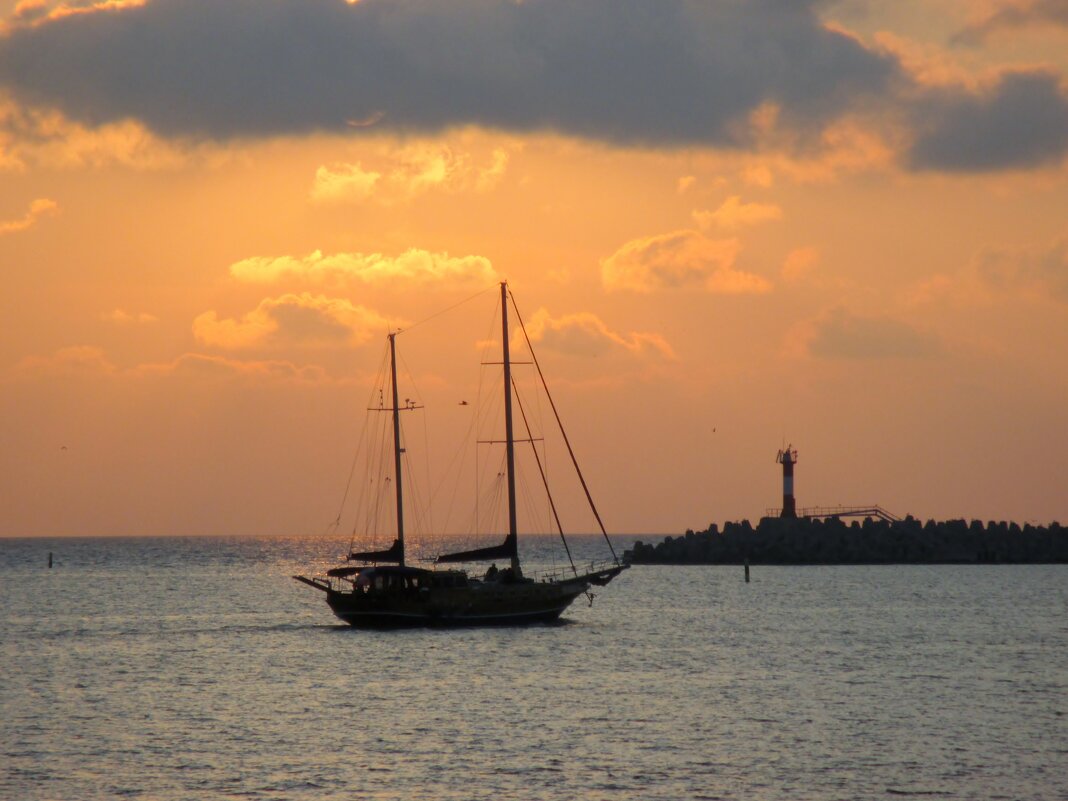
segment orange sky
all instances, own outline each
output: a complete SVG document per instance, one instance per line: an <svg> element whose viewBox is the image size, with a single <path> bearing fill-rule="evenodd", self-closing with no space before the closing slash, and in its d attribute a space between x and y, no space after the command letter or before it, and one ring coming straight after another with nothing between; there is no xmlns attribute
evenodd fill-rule
<svg viewBox="0 0 1068 801"><path fill-rule="evenodd" d="M799 505L878 503L899 514L1045 522L1068 519L1068 18L1059 3L944 0L716 3L532 0L525 3L411 0L160 0L120 4L0 2L0 310L0 536L318 533L335 515L387 327L417 321L507 277L539 344L539 353L609 530L665 533L760 514L781 499L775 451L789 441L800 451L796 482ZM443 440L464 430L452 407L471 390L479 340L493 313L489 302L400 341Z"/></svg>

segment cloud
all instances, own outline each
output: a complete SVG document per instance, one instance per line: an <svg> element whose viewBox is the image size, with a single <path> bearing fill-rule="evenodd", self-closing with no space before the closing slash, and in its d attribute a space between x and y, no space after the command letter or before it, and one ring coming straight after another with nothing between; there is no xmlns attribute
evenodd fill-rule
<svg viewBox="0 0 1068 801"><path fill-rule="evenodd" d="M836 308L809 324L808 329L800 335L807 341L807 350L813 356L830 359L863 360L928 358L937 354L941 351L941 343L935 335L921 331L904 322L886 317L870 317L856 315L843 308Z"/></svg>
<svg viewBox="0 0 1068 801"><path fill-rule="evenodd" d="M73 122L54 109L21 107L0 91L0 169L24 169L28 163L64 169L73 168L98 167L115 164L134 169L147 170L172 169L184 164L193 155L203 156L204 148L177 145L163 140L149 132L144 125L133 120L124 120L97 126L87 126Z"/></svg>
<svg viewBox="0 0 1068 801"><path fill-rule="evenodd" d="M0 34L6 29L33 26L45 21L60 19L67 16L132 7L144 4L145 0L19 0L9 20L0 20Z"/></svg>
<svg viewBox="0 0 1068 801"><path fill-rule="evenodd" d="M803 280L811 274L818 264L820 256L819 250L813 247L801 247L793 250L789 253L784 261L781 271L782 278L786 281L795 283Z"/></svg>
<svg viewBox="0 0 1068 801"><path fill-rule="evenodd" d="M899 76L897 61L822 23L813 0L701 3L684 0L451 0L359 0L155 0L135 7L75 14L12 28L0 42L0 81L24 104L55 107L72 119L91 127L133 119L166 136L224 139L336 131L436 132L466 124L515 131L552 131L617 143L670 145L737 144L745 140L747 114L773 100L784 118L801 127L817 129L867 95L883 93Z"/></svg>
<svg viewBox="0 0 1068 801"><path fill-rule="evenodd" d="M323 383L330 380L324 369L314 365L298 366L289 361L273 360L237 360L220 356L192 353L186 353L171 362L139 365L133 372L143 376L182 376L226 379L231 378L243 378L301 382L306 383Z"/></svg>
<svg viewBox="0 0 1068 801"><path fill-rule="evenodd" d="M31 375L58 376L76 376L109 375L117 373L119 369L108 358L101 348L94 346L72 346L59 349L48 356L29 356L21 360L15 367L15 372Z"/></svg>
<svg viewBox="0 0 1068 801"><path fill-rule="evenodd" d="M941 44L928 41L920 41L902 36L889 31L883 30L875 33L872 38L878 46L898 59L902 68L919 87L943 86L974 89L978 86L977 76L953 53L945 49Z"/></svg>
<svg viewBox="0 0 1068 801"><path fill-rule="evenodd" d="M1059 27L1068 29L1068 4L1061 0L1019 0L995 7L984 15L955 34L950 41L956 44L974 46L982 45L991 36L1003 33L1011 33L1024 28Z"/></svg>
<svg viewBox="0 0 1068 801"><path fill-rule="evenodd" d="M230 274L237 280L253 283L270 283L292 278L326 283L332 281L353 280L371 284L431 286L437 284L487 286L498 279L488 258L477 256L450 257L447 253L433 253L423 250L411 249L394 258L378 254L342 253L324 256L318 249L305 257L253 257L231 265Z"/></svg>
<svg viewBox="0 0 1068 801"><path fill-rule="evenodd" d="M676 360L675 352L659 334L632 332L624 336L610 330L600 318L588 311L553 318L546 309L539 309L528 322L526 329L531 340L555 351L588 357L597 357L621 352L634 356Z"/></svg>
<svg viewBox="0 0 1068 801"><path fill-rule="evenodd" d="M973 93L950 89L930 90L919 99L914 108L917 135L907 155L908 164L915 169L954 172L982 172L1009 169L1032 168L1059 161L1068 153L1068 98L1062 90L1058 76L1047 71L1005 72L991 88Z"/></svg>
<svg viewBox="0 0 1068 801"><path fill-rule="evenodd" d="M733 229L743 226L757 224L763 222L781 219L782 211L780 207L774 204L752 203L743 203L740 197L736 195L728 197L715 211L699 210L693 212L694 219L701 228L707 228L713 225L728 229Z"/></svg>
<svg viewBox="0 0 1068 801"><path fill-rule="evenodd" d="M208 311L195 318L192 329L195 337L204 344L229 349L235 349L277 344L304 345L360 345L378 332L386 332L389 322L374 311L352 304L347 300L303 293L264 299L254 310L237 319L220 319L215 311Z"/></svg>
<svg viewBox="0 0 1068 801"><path fill-rule="evenodd" d="M329 166L321 166L317 169L311 195L314 200L325 202L368 198L373 192L376 184L381 177L381 173L364 170L361 164L346 164L342 163Z"/></svg>
<svg viewBox="0 0 1068 801"><path fill-rule="evenodd" d="M62 348L46 356L33 355L23 358L14 368L15 375L25 378L58 378L89 377L119 379L165 377L219 379L240 378L308 383L326 383L335 381L318 365L299 366L284 360L241 360L215 355L187 353L169 362L145 363L129 368L118 367L100 347L82 345Z"/></svg>
<svg viewBox="0 0 1068 801"><path fill-rule="evenodd" d="M45 198L34 199L25 214L20 219L8 221L0 221L0 236L24 231L32 227L44 216L57 213L59 209L58 202Z"/></svg>
<svg viewBox="0 0 1068 801"><path fill-rule="evenodd" d="M1063 303L1068 303L1068 239L1061 239L1048 248L1009 251L1005 250L989 249L979 253L974 265L976 275L988 288L1001 291L1020 291L1052 298Z"/></svg>
<svg viewBox="0 0 1068 801"><path fill-rule="evenodd" d="M102 314L101 319L120 325L146 324L159 321L156 316L143 312L137 313L133 313L117 308L111 312Z"/></svg>
<svg viewBox="0 0 1068 801"><path fill-rule="evenodd" d="M674 232L631 240L601 262L602 283L608 290L627 290L644 293L667 289L699 289L715 293L728 294L762 293L770 291L772 284L763 277L736 269L735 261L741 246L737 240L712 240L695 230L681 230Z"/></svg>
<svg viewBox="0 0 1068 801"><path fill-rule="evenodd" d="M456 152L447 145L425 143L392 150L383 164L374 169L367 169L361 164L340 163L318 168L312 191L312 198L321 202L361 200L374 196L385 202L401 202L435 189L449 192L472 191L486 191L494 187L505 173L510 157L504 148L494 148L488 163L479 165L471 154Z"/></svg>

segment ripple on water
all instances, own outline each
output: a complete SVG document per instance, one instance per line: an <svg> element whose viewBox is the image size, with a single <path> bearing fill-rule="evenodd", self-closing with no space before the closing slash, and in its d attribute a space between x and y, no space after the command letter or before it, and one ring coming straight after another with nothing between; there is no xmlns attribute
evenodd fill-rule
<svg viewBox="0 0 1068 801"><path fill-rule="evenodd" d="M65 549L62 573L41 581L40 561L21 544L0 552L1 797L23 799L144 797L166 801L209 797L311 799L426 797L432 786L434 798L798 799L906 796L1066 798L1064 716L1068 567L762 568L744 585L734 568L635 567L602 591L595 606L575 605L565 626L457 631L357 632L334 622L318 594L297 586L287 577L320 554L321 544L251 540L211 540L85 541L85 559Z"/></svg>

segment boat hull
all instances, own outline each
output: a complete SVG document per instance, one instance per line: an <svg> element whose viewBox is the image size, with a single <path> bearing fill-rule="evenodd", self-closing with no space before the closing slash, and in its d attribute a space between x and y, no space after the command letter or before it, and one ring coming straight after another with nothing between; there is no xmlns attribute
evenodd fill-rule
<svg viewBox="0 0 1068 801"><path fill-rule="evenodd" d="M422 626L492 626L523 625L556 621L575 598L589 589L590 583L583 578L559 583L525 582L510 584L479 583L462 587L424 588L414 592L407 590L393 592L329 591L326 600L335 615L351 626L363 628Z"/></svg>

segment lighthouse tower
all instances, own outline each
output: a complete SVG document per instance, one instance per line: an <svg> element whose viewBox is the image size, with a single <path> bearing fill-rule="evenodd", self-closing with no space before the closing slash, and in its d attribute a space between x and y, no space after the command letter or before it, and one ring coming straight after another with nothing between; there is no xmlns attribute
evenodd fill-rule
<svg viewBox="0 0 1068 801"><path fill-rule="evenodd" d="M794 494L793 469L798 457L798 452L789 445L784 449L777 452L776 462L782 464L783 472L783 502L780 517L785 518L796 518L796 507Z"/></svg>

